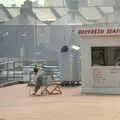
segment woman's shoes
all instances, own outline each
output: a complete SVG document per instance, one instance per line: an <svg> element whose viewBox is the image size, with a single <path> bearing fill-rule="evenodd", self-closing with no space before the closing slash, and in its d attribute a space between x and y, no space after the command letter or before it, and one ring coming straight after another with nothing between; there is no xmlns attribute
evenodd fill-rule
<svg viewBox="0 0 120 120"><path fill-rule="evenodd" d="M36 95L36 93L32 93L32 95Z"/></svg>

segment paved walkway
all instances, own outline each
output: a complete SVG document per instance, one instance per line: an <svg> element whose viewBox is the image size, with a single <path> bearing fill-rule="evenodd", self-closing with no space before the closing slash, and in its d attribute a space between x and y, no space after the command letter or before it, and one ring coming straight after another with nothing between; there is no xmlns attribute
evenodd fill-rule
<svg viewBox="0 0 120 120"><path fill-rule="evenodd" d="M64 95L60 96L56 95L50 96L43 96L31 97L27 95L27 90L28 90L25 85L16 85L18 86L14 86L5 88L0 88L0 120L49 120L120 120L120 96L80 96L79 94L80 88L65 88L63 89L64 93Z"/></svg>

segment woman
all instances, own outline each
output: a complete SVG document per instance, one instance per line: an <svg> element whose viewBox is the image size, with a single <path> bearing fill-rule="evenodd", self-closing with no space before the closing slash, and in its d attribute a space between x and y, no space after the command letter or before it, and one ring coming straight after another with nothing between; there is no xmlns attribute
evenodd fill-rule
<svg viewBox="0 0 120 120"><path fill-rule="evenodd" d="M36 75L36 79L35 77L36 81L35 87L33 95L37 95L36 94L42 85L45 85L47 81L47 76L46 76L44 71L42 67L41 66L38 70L37 74Z"/></svg>

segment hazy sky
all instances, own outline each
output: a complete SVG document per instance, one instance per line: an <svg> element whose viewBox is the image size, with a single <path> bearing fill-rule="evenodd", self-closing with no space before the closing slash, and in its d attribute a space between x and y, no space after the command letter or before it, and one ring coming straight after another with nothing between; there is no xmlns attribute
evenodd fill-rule
<svg viewBox="0 0 120 120"><path fill-rule="evenodd" d="M18 5L23 3L25 0L0 0L0 3L7 4L5 5L14 4L18 4ZM40 4L43 4L44 0L38 0ZM30 1L34 1L36 0L32 0Z"/></svg>

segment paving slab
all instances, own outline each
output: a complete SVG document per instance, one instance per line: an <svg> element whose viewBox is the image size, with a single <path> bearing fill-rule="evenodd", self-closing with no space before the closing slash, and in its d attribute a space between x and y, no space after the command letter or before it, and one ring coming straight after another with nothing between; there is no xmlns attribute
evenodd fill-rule
<svg viewBox="0 0 120 120"><path fill-rule="evenodd" d="M28 88L24 85L14 85L16 86L11 86L4 88L0 88L0 120L120 120L120 96L104 95L105 96L99 95L85 95L81 96L80 93L80 87L70 88L63 88L63 90L64 94L62 95L39 96L33 97L35 96L29 96L28 93Z"/></svg>

